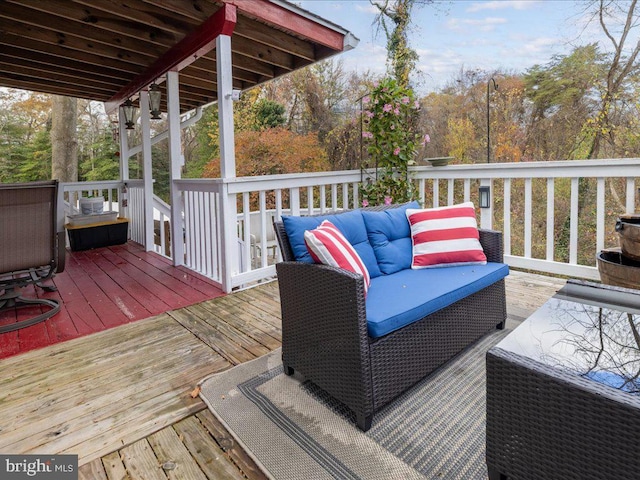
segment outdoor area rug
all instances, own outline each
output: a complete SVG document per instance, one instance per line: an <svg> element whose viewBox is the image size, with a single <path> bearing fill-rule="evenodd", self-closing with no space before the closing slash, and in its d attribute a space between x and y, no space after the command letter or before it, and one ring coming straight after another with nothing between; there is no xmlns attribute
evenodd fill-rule
<svg viewBox="0 0 640 480"><path fill-rule="evenodd" d="M488 479L485 458L485 352L509 332L505 330L492 332L375 415L371 429L365 433L356 428L354 414L309 382L283 375L280 350L202 380L200 395L213 413L225 426L268 477L279 480L292 479L432 479L463 480Z"/></svg>

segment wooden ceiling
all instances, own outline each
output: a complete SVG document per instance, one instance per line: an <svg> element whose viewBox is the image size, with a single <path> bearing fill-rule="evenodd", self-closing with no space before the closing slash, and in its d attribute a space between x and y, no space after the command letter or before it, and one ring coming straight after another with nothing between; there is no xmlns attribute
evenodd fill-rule
<svg viewBox="0 0 640 480"><path fill-rule="evenodd" d="M0 86L102 101L112 106L131 94L134 100L138 91L157 79L163 91L163 110L166 98L163 74L170 69L180 69L180 111L188 111L217 99L215 49L204 49L205 55L193 55L187 47L194 42L194 32L210 33L211 17L231 10L235 19L231 37L233 88L244 90L353 47L357 44L357 39L344 29L282 0L0 0Z"/></svg>

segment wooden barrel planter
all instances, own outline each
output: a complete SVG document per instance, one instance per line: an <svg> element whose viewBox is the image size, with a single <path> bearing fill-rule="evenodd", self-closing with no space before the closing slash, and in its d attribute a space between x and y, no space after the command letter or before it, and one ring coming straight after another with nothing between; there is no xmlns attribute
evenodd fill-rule
<svg viewBox="0 0 640 480"><path fill-rule="evenodd" d="M621 249L615 249L603 250L597 254L597 262L598 268L602 282L609 285L619 286L629 288L640 289L640 261L630 258L622 253Z"/></svg>
<svg viewBox="0 0 640 480"><path fill-rule="evenodd" d="M623 255L634 260L640 261L640 215L635 214L633 215L629 215L621 216L618 220L615 228L618 233L621 250Z"/></svg>

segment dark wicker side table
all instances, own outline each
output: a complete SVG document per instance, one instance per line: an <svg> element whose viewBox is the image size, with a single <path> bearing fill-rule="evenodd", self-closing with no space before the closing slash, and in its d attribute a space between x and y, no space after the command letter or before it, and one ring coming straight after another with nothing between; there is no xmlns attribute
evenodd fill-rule
<svg viewBox="0 0 640 480"><path fill-rule="evenodd" d="M640 291L571 280L554 297L487 353L487 417L486 458L490 480L601 480L640 479Z"/></svg>

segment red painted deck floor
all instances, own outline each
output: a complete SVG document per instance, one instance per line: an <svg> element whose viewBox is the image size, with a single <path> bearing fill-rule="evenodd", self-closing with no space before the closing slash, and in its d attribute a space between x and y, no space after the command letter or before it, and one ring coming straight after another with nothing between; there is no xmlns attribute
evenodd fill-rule
<svg viewBox="0 0 640 480"><path fill-rule="evenodd" d="M67 251L65 270L54 277L53 282L59 291L49 293L33 286L24 288L22 295L27 298L39 297L57 299L61 304L60 312L41 323L15 331L0 334L0 359L20 353L104 330L223 295L222 291L208 279L183 267L174 267L168 259L154 253L146 252L140 245L130 242L124 245L78 252ZM40 307L0 310L0 325L5 325L40 313Z"/></svg>

